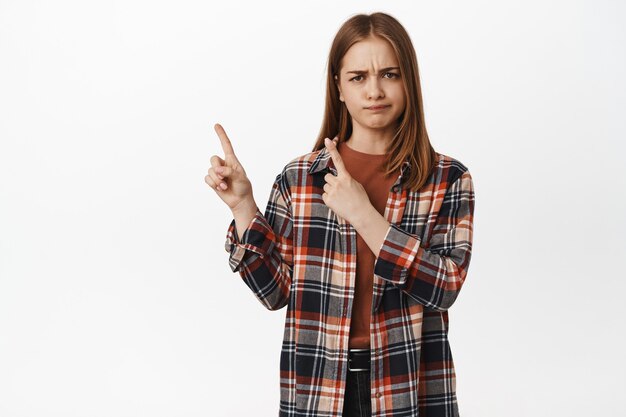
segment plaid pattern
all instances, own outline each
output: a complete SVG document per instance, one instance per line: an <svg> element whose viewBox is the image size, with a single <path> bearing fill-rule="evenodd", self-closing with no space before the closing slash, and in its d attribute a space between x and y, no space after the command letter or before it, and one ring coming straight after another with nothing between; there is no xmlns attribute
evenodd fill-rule
<svg viewBox="0 0 626 417"><path fill-rule="evenodd" d="M280 398L279 417L341 417L344 399L350 320L354 296L356 261L356 232L352 226L329 209L322 200L324 176L327 172L337 173L329 153L324 148L291 160L275 179L264 215L259 209L240 239L233 220L228 228L225 245L232 271L237 272L259 301L269 310L277 310L287 305L284 334L280 359ZM425 185L418 192L411 192L400 186L400 181L411 165L406 160L389 194L384 217L391 223L375 263L371 323L371 404L373 417L407 417L411 416L446 417L458 416L455 371L448 339L448 310L457 298L467 274L471 253L473 227L474 193L472 179L467 168L454 158L438 153L438 163Z"/></svg>

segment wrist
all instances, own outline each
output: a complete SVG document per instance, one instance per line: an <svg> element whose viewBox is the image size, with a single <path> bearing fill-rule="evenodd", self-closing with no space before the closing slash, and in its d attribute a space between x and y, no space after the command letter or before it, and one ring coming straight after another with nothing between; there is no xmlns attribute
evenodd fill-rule
<svg viewBox="0 0 626 417"><path fill-rule="evenodd" d="M231 210L234 216L237 217L243 215L248 215L248 216L252 215L252 217L255 215L258 208L254 200L255 199L251 197L243 200L234 207Z"/></svg>
<svg viewBox="0 0 626 417"><path fill-rule="evenodd" d="M371 220L374 213L379 214L377 210L371 204L364 205L362 209L355 213L353 217L352 225L358 230L365 224L366 224Z"/></svg>

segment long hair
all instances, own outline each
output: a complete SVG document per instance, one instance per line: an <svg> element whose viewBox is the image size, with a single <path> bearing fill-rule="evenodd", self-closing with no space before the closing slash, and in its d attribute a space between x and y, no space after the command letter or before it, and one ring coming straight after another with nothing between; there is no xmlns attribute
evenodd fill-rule
<svg viewBox="0 0 626 417"><path fill-rule="evenodd" d="M407 158L412 168L403 175L402 183L404 187L416 191L424 185L437 161L437 156L429 140L425 124L420 81L415 50L408 34L402 25L394 18L382 12L354 15L341 26L333 41L329 54L327 65L327 83L324 115L321 129L312 151L316 151L325 147L324 138L338 137L339 142L345 141L352 134L352 122L346 106L339 99L339 92L333 76L339 77L341 60L352 45L369 37L377 36L386 40L391 44L398 60L406 98L406 108L398 120L396 133L386 149L385 175L389 175L400 168Z"/></svg>

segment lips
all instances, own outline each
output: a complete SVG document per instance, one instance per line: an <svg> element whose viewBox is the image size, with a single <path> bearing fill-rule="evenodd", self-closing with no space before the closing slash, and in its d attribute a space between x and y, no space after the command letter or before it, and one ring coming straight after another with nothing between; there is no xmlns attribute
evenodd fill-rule
<svg viewBox="0 0 626 417"><path fill-rule="evenodd" d="M373 106L367 107L367 109L374 110L380 110L389 107L389 105L376 105L378 106Z"/></svg>

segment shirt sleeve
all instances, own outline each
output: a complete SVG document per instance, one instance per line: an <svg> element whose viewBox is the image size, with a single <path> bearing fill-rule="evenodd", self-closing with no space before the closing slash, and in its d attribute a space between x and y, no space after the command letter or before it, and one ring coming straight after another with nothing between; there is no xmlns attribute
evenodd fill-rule
<svg viewBox="0 0 626 417"><path fill-rule="evenodd" d="M238 236L235 220L231 221L226 234L225 250L229 253L229 266L233 272L238 272L247 286L251 289L259 301L270 310L278 310L287 304L289 296L292 277L293 263L293 226L289 188L285 180L284 171L276 177L272 187L264 215L258 208L254 217L248 225L241 237Z"/></svg>
<svg viewBox="0 0 626 417"><path fill-rule="evenodd" d="M384 279L388 280L424 306L433 310L442 311L449 309L456 299L466 278L471 256L473 234L474 192L473 183L470 173L466 170L447 189L427 247L423 247L421 240L415 235L405 231L395 224L390 225L375 264L374 273Z"/></svg>

